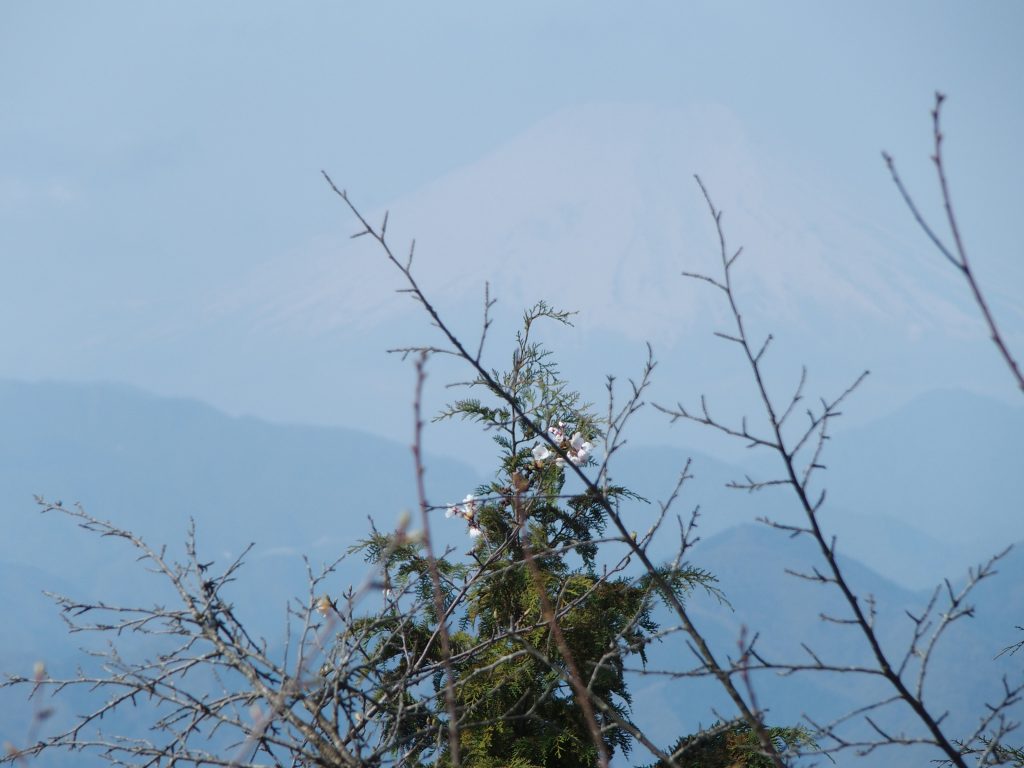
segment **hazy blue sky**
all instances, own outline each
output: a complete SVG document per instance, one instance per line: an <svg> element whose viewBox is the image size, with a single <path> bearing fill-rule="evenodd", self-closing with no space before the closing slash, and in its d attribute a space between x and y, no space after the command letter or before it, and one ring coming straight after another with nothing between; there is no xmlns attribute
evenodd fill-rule
<svg viewBox="0 0 1024 768"><path fill-rule="evenodd" d="M878 157L883 146L894 152L925 205L935 209L928 115L936 87L948 92L948 161L968 244L1013 342L1024 336L1019 220L1024 182L1024 6L1017 2L705 3L269 3L4 2L0 15L0 377L116 380L275 419L353 424L395 436L407 432L408 372L380 352L419 331L418 320L374 312L394 301L395 276L340 262L352 224L318 175L325 168L371 211L394 205L436 251L423 262L442 298L459 308L490 277L509 317L529 298L568 299L584 310L575 354L599 372L637 364L636 340L653 336L669 356L709 329L671 318L671 294L645 302L678 278L682 246L708 234L689 174L700 171L720 196L749 249L766 242L762 316L813 331L821 306L837 306L826 327L852 331L826 369L838 375L911 358L919 376L894 368L878 387L878 410L931 388L961 386L996 395L1011 390L960 287L938 264L900 206ZM549 253L524 271L522 250L567 249L584 243L557 265ZM800 342L793 356L818 354L829 345ZM884 333L891 322L893 339L920 345L920 361ZM676 303L703 318L702 306L682 293ZM894 307L904 295L915 309L904 317ZM801 290L818 294L804 312Z"/></svg>

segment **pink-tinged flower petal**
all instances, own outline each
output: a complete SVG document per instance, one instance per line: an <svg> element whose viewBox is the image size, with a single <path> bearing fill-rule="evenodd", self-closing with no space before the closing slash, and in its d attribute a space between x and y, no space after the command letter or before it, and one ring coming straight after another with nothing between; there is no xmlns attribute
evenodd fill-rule
<svg viewBox="0 0 1024 768"><path fill-rule="evenodd" d="M471 538L477 538L482 535L482 531L478 526L471 525L468 529L468 533Z"/></svg>
<svg viewBox="0 0 1024 768"><path fill-rule="evenodd" d="M316 609L322 616L326 617L334 610L334 606L330 598L326 596L322 596L317 602Z"/></svg>
<svg viewBox="0 0 1024 768"><path fill-rule="evenodd" d="M542 462L551 456L551 452L546 446L538 444L533 447L532 452L535 461L539 463Z"/></svg>

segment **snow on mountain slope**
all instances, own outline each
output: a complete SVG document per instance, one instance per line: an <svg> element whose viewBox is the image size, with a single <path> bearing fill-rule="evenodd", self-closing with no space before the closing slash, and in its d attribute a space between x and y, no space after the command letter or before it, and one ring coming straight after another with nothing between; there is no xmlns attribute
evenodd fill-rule
<svg viewBox="0 0 1024 768"><path fill-rule="evenodd" d="M633 103L601 103L564 108L471 164L453 171L390 205L389 235L400 258L414 236L418 244L414 270L424 289L461 335L476 341L485 281L499 302L485 360L500 368L520 310L540 298L578 313L573 331L545 333L570 381L595 402L602 400L604 374L636 375L649 339L660 362L652 399L665 403L709 393L716 407L739 405L751 386L735 349L711 335L730 326L722 296L708 286L681 277L682 270L715 272L719 268L715 230L692 174L699 171L723 214L730 247L746 247L734 278L753 337L775 333L771 374L779 387L791 388L805 362L811 370L810 395L836 393L866 367L876 372L850 412L857 418L872 418L936 387L957 387L1005 399L1004 375L965 287L915 228L879 166L874 198L829 175L829 167L807 167L808 158L782 157L763 129L716 105L675 108ZM276 227L294 232L291 246L273 242L225 279L209 278L200 290L173 290L157 304L141 303L129 321L105 319L110 334L79 345L67 369L64 358L26 336L23 355L34 376L118 380L167 394L196 396L232 414L255 414L278 421L344 425L407 440L411 373L384 349L439 341L421 311L396 290L402 277L368 238L350 239L357 222L320 181L317 208L306 219L285 208ZM1008 257L988 267L1005 279L985 283L1011 347L1024 348L1024 314ZM433 360L428 388L466 376ZM645 442L672 441L661 418L642 435ZM458 440L440 437L437 450L463 456ZM428 392L428 408L438 407L449 394ZM345 186L345 168L327 167L339 185ZM383 220L382 209L364 211L374 222ZM332 219L328 232L309 222Z"/></svg>
<svg viewBox="0 0 1024 768"><path fill-rule="evenodd" d="M909 253L894 234L864 222L865 213L847 210L821 180L799 178L755 142L727 109L714 105L684 110L632 104L594 104L563 109L476 163L448 175L390 206L389 232L396 250L403 256L412 237L417 240L416 272L429 294L457 304L471 299L474 311L485 280L513 307L544 297L580 311L581 328L615 331L639 340L674 341L691 329L698 317L721 316L720 302L704 286L678 278L681 269L716 272L717 246L713 226L692 175L700 172L723 216L731 248L745 244L747 264L739 283L754 309L780 322L799 323L823 314L833 322L881 324L909 337L928 327L954 334L977 323L952 274L919 242ZM400 277L366 238L348 242L340 233L264 268L223 301L222 308L249 306L264 324L306 334L344 327L366 328L409 306L393 298ZM345 234L357 229L338 201ZM364 211L379 223L383 211Z"/></svg>

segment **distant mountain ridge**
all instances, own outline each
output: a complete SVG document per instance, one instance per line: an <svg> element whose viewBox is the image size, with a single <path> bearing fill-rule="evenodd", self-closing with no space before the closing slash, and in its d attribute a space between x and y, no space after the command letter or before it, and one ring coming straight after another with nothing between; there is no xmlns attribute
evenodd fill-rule
<svg viewBox="0 0 1024 768"><path fill-rule="evenodd" d="M692 561L715 571L732 610L699 593L691 598L690 615L722 654L735 650L742 631L748 639L758 634L760 652L771 661L809 661L802 642L830 662L845 664L869 663L870 651L856 629L820 620L823 613L843 618L850 615L834 587L811 583L785 573L786 569L807 571L821 559L808 539L795 539L762 526L743 525L710 538L692 552ZM985 704L1000 700L1003 674L1012 682L1020 679L1020 659L996 656L1002 648L1022 638L1016 627L1024 618L1024 548L1018 547L998 564L996 575L979 585L972 595L973 617L956 622L938 644L925 689L926 701L932 713L948 712L943 727L952 734L970 734L985 711ZM752 682L762 705L768 707L772 723L798 723L806 715L821 723L865 704L885 689L869 676L812 673L783 677L769 672L755 675ZM931 592L905 590L856 562L845 558L840 561L847 579L862 600L872 595L876 602L878 635L885 649L899 660L906 649L912 625L905 612L920 615ZM668 741L673 733L685 732L706 717L707 702L717 702L724 712L730 705L711 680L693 681L684 686L652 679L636 684L637 713L657 722L663 740ZM692 663L692 657L679 651L684 638L675 635L675 640L652 645L649 652L653 669L678 669ZM882 750L860 759L852 750L837 756L837 766L889 768L896 753ZM919 727L908 710L889 709L883 719L890 732L918 733ZM847 733L871 733L865 723L858 718ZM951 578L954 590L962 588L966 573ZM677 624L666 610L660 617L667 627ZM911 764L909 753L899 753L900 765ZM1024 709L1019 703L1012 712L1019 719Z"/></svg>
<svg viewBox="0 0 1024 768"><path fill-rule="evenodd" d="M645 102L598 101L559 108L473 162L445 173L414 191L362 212L378 223L387 209L394 252L405 254L413 237L418 243L413 269L423 288L461 336L477 337L485 283L498 303L485 360L505 359L500 344L524 307L542 299L579 314L572 335L551 335L560 354L603 374L630 375L625 365L650 339L660 362L657 385L687 381L698 392L739 394L732 347L711 336L727 318L716 291L680 275L683 270L716 272L720 267L713 223L692 175L699 172L723 214L729 248L745 247L734 281L753 335L776 334L770 358L794 379L805 362L826 392L838 390L865 367L878 372L877 382L862 392L860 412L875 413L935 386L956 386L992 394L998 365L969 294L893 199L847 201L830 171L787 168L725 104L708 103L679 108ZM75 324L66 319L52 331L74 345L72 354L34 332L18 342L1 374L116 378L165 392L194 394L230 413L252 413L287 422L347 424L399 438L407 434L407 411L394 408L412 391L407 368L386 360L383 349L438 340L417 307L394 291L403 287L400 275L368 238L350 239L357 222L312 169L308 178L309 216L297 216L295 230L276 228L276 242L251 260L232 256L230 269L220 265L210 281L172 277L185 298L160 288L172 275L138 287L145 299L116 302ZM1024 305L995 279L990 293L1008 341L1017 348L1024 337ZM189 239L163 233L157 242L182 250L198 247ZM351 183L341 162L327 169L339 184ZM131 248L148 248L150 241L143 227ZM214 247L226 251L234 245L225 230ZM81 247L61 238L56 251ZM879 162L878 186L890 190ZM354 400L363 404L354 415L345 407ZM104 234L92 232L98 249Z"/></svg>
<svg viewBox="0 0 1024 768"><path fill-rule="evenodd" d="M9 534L0 539L0 597L17 629L0 640L0 671L23 670L37 658L67 672L81 659L75 648L89 638L67 637L42 589L134 602L159 599L159 579L145 573L122 542L99 539L66 521L36 514L32 494L84 504L88 512L143 534L152 546L168 543L171 556L179 551L190 518L195 520L201 555L222 564L251 541L257 543L230 594L250 623L272 643L282 637L285 602L305 591L305 553L313 566L338 556L369 530L368 515L382 526L392 525L402 509L415 507L410 447L354 430L281 425L230 416L195 401L162 398L122 385L0 380L0 516ZM943 474L943 444L959 445L962 490L992 512L972 516L1008 541L1017 538L1016 443L1023 411L965 393L943 392L919 400L880 423L837 434L829 448L828 481L839 497L824 515L826 527L836 532L852 579L886 606L884 617L898 627L902 609L918 607L924 593L895 584L878 573L915 573L925 585L961 577L965 554L943 543L961 534L928 521L933 511L941 522L955 507L938 507L944 486L926 492L926 506L868 506L869 492L900 499L911 498L915 484ZM805 595L781 569L807 558L807 549L771 531L749 525L756 516L792 517L794 507L785 493L747 494L723 487L747 470L680 447L627 445L611 468L613 478L654 501L665 498L689 455L692 475L675 510L685 517L696 504L703 509L694 560L716 573L736 613L695 596L701 618L723 647L733 647L740 623L766 630L766 643L808 638L848 655L859 652L818 625L819 594ZM971 664L982 667L998 649L1017 639L1013 627L1024 620L1024 554L1015 551L1002 567L1004 574L981 594L978 628L967 630ZM799 681L794 689L764 683L780 717L798 717L801 711L840 704L856 692L826 681ZM486 478L459 461L427 455L428 494L435 503L454 502ZM697 713L670 688L655 685L637 696L638 712L657 705L676 714L664 720L665 734ZM957 690L969 691L972 703L985 692L957 676L958 658L945 658L942 701L953 701ZM328 588L341 590L366 574L359 556L346 561ZM23 722L26 704L11 694L0 696L0 722ZM464 530L437 517L437 541L465 546ZM640 530L651 523L657 506L636 503L623 510ZM659 557L670 556L676 535L671 531L651 551ZM969 484L976 462L999 470ZM678 646L665 646L669 661L678 661ZM860 557L875 565L876 573L851 559ZM887 488L869 488L865 476Z"/></svg>
<svg viewBox="0 0 1024 768"><path fill-rule="evenodd" d="M190 518L196 520L201 543L224 556L254 541L257 553L342 552L368 525L370 515L386 526L415 504L411 448L358 431L333 428L276 425L250 418L232 417L196 401L162 398L119 385L0 381L0 511L10 530L18 532L0 542L0 559L46 567L72 563L84 555L80 540L63 542L72 533L33 513L35 493L52 501L81 502L88 512L135 530L154 543L180 543ZM431 456L427 485L447 499L478 482L475 471L452 460Z"/></svg>
<svg viewBox="0 0 1024 768"><path fill-rule="evenodd" d="M69 507L80 501L87 513L139 534L156 550L166 544L169 559L181 558L189 521L195 521L199 556L223 567L251 542L255 545L229 594L252 631L264 635L273 646L283 641L287 602L307 592L305 554L312 570L340 556L370 531L370 516L384 529L394 525L403 511L416 508L411 447L354 430L272 424L251 418L236 418L194 400L159 397L124 385L0 380L0 517L7 535L0 537L0 600L14 629L0 634L0 673L29 672L34 661L43 660L55 674L72 674L84 657L77 649L103 640L89 635L68 636L53 604L42 591L54 591L80 598L132 604L176 600L163 579L146 571L125 541L95 536L56 513L39 515L33 497L38 494ZM474 470L458 462L428 454L427 486L443 502L458 497L480 481ZM7 728L27 728L31 710L18 691L0 691L0 741L24 736ZM337 593L366 576L366 563L356 554L345 561L328 586ZM438 541L457 540L461 531L440 529ZM41 760L40 765L77 765L76 759ZM72 713L63 708L53 722L69 722Z"/></svg>
<svg viewBox="0 0 1024 768"><path fill-rule="evenodd" d="M221 552L236 552L251 540L267 551L299 553L348 544L356 531L366 529L368 514L381 521L415 505L410 448L359 431L340 428L291 426L229 416L197 401L157 397L124 385L0 381L0 512L19 534L0 541L0 558L41 567L67 562L60 541L53 541L53 523L34 517L32 495L83 503L90 512L120 521L159 542L180 542L189 518L196 518L202 542ZM1017 448L1017 437L1024 429L1024 410L968 393L947 391L926 395L878 422L836 433L823 457L829 469L820 476L830 493L822 520L840 538L840 548L894 577L923 587L948 574L936 569L945 564L966 565L1008 541L1024 539L1024 456ZM653 500L666 497L688 456L695 461L676 512L702 507L701 529L709 535L763 516L786 519L795 512L785 488L750 495L724 487L749 472L762 479L776 474L774 458L754 451L745 467L729 464L678 445L646 446L631 443L612 463L613 478ZM487 476L453 459L429 456L427 478L429 498L439 504L457 500ZM466 426L467 449L477 461L490 447ZM902 543L910 537L929 544L907 552ZM640 504L635 513L641 521L655 510Z"/></svg>

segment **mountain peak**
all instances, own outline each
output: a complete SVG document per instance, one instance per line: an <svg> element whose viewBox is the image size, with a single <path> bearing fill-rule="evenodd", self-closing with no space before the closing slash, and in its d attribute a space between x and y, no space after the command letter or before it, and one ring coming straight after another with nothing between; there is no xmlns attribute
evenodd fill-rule
<svg viewBox="0 0 1024 768"><path fill-rule="evenodd" d="M544 298L581 312L581 325L590 330L613 330L635 339L673 340L687 333L698 318L721 316L716 296L680 276L682 269L718 274L720 265L713 223L692 177L700 172L723 216L730 250L744 244L757 266L743 270L738 286L756 310L789 322L805 322L810 312L839 325L869 321L912 334L924 327L959 328L975 319L962 311L952 276L928 258L890 258L895 244L883 233L869 230L833 203L823 181L780 174L770 151L752 141L737 115L718 103L682 108L613 102L579 105L556 112L476 162L458 169L390 205L389 234L399 254L416 238L418 276L425 291L457 306L476 297L486 281L515 306ZM264 322L306 330L372 326L409 307L391 295L400 278L366 239L348 241L339 237L322 240L255 275L227 304L255 303ZM371 221L381 221L384 211L365 211Z"/></svg>

